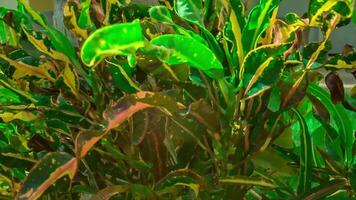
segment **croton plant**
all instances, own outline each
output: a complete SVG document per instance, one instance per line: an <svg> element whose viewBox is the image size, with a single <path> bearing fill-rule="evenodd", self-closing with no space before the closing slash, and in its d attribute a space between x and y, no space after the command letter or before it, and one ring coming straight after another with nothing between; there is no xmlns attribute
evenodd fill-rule
<svg viewBox="0 0 356 200"><path fill-rule="evenodd" d="M331 47L330 36L334 30L353 21L354 0L298 0L302 4L309 4L309 10L302 17L292 12L282 16L278 15L279 0L262 0L258 2L235 0L162 0L149 4L126 0L68 0L63 8L64 23L69 33L60 32L39 12L31 8L26 0L17 0L18 6L16 10L0 6L0 199L91 199L95 200L118 199L298 199L356 199L356 145L355 141L356 119L356 87L346 90L339 74L356 73L356 50L348 44L340 54L330 54ZM308 42L308 31L316 28L323 34L319 42ZM351 41L356 35L349 35Z"/></svg>

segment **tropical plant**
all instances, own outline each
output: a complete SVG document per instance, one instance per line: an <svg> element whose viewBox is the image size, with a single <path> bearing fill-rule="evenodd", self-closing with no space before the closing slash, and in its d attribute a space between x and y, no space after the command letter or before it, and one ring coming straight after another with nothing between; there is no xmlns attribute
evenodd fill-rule
<svg viewBox="0 0 356 200"><path fill-rule="evenodd" d="M67 37L48 23L42 14L32 9L26 0L18 0L17 11L0 7L0 130L0 199L222 199L352 199L356 197L356 145L354 137L356 126L356 87L346 92L338 71L356 74L356 51L349 44L341 54L328 54L332 47L329 39L333 30L348 24L352 18L354 0L309 0L309 11L303 17L291 12L281 18L277 17L280 0L262 0L251 9L251 1L229 0L163 0L151 6L126 0L69 0L63 8L64 22L71 35ZM308 43L307 31L317 28L323 33L323 39L316 43ZM325 82L329 92L323 88L323 70L327 72Z"/></svg>

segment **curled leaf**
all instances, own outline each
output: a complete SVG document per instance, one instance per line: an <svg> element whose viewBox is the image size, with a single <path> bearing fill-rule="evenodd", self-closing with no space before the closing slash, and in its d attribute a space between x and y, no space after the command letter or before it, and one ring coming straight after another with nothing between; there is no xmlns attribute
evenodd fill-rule
<svg viewBox="0 0 356 200"><path fill-rule="evenodd" d="M110 56L119 55L128 55L132 54L139 48L144 47L144 37L142 31L141 26L139 22L133 22L131 23L117 24L108 26L100 29L96 31L91 35L88 38L84 43L81 52L81 58L84 64L88 66L93 66L100 61L106 57Z"/></svg>

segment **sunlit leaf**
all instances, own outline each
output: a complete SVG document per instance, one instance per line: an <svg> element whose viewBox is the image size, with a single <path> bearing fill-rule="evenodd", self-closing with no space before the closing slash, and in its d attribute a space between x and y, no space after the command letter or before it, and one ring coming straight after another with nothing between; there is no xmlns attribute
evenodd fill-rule
<svg viewBox="0 0 356 200"><path fill-rule="evenodd" d="M222 78L223 74L223 67L214 54L210 50L209 48L202 44L196 42L194 39L184 36L172 34L160 36L151 40L151 43L165 48L167 55L160 55L160 59L167 63L171 65L186 63L201 70L211 77L211 78L218 79Z"/></svg>
<svg viewBox="0 0 356 200"><path fill-rule="evenodd" d="M83 45L81 52L81 56L83 63L89 66L93 66L106 57L110 56L119 55L125 55L134 54L138 48L144 47L144 37L142 32L140 22L131 22L133 23L119 24L113 25L102 28L96 31L87 39ZM120 37L116 36L120 35Z"/></svg>

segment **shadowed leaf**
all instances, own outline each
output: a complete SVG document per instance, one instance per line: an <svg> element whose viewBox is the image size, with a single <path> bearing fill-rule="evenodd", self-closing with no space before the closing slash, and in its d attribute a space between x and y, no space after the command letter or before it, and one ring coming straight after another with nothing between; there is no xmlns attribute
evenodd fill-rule
<svg viewBox="0 0 356 200"><path fill-rule="evenodd" d="M37 199L44 193L46 189L53 185L56 181L66 175L73 179L76 172L77 166L77 159L66 153L60 153L52 153L48 154L43 158L39 162L30 172L27 177L22 186L17 196L17 199L22 200L33 200Z"/></svg>

